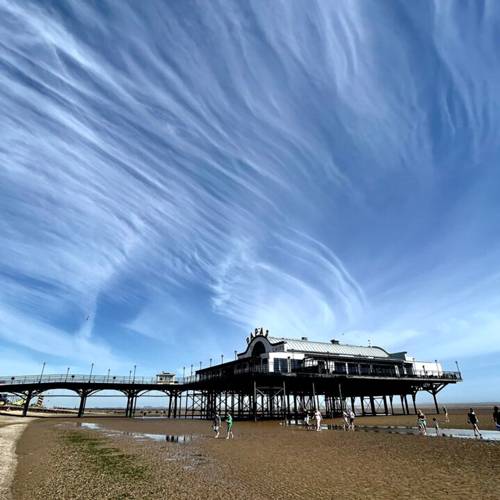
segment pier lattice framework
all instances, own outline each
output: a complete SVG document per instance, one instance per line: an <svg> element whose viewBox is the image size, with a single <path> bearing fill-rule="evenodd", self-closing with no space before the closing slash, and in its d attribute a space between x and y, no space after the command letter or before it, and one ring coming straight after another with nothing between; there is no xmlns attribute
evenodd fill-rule
<svg viewBox="0 0 500 500"><path fill-rule="evenodd" d="M170 418L211 418L216 411L221 414L230 413L237 419L257 420L262 419L297 419L302 417L304 412L318 408L327 417L337 416L345 409L352 409L359 415L394 414L399 411L406 415L416 411L416 399L419 392L427 392L432 394L437 414L439 410L437 394L449 384L454 384L462 380L460 372L443 372L439 374L424 374L405 376L353 375L329 373L277 373L255 368L245 372L211 377L194 376L169 383L160 383L155 379L101 376L68 375L20 376L0 377L0 392L17 395L22 401L22 415L27 416L32 399L51 390L70 390L80 399L77 417L84 416L88 398L106 390L118 391L126 397L125 415L130 418L136 414L139 399L155 390L165 395L164 416Z"/></svg>

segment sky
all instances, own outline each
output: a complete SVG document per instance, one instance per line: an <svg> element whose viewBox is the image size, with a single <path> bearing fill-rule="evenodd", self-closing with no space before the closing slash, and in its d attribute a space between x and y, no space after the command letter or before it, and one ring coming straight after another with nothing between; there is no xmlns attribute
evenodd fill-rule
<svg viewBox="0 0 500 500"><path fill-rule="evenodd" d="M0 370L1 374L39 373L45 361L45 373L88 373L94 362L94 373L128 374L135 364L138 375L152 375L161 370L180 371L243 351L249 330L262 325L277 336L378 345L392 352L404 350L421 360L438 360L451 371L458 360L465 381L440 393L448 401L498 401L500 338L500 57L498 46L500 4L496 1L323 1L55 1L0 2Z"/></svg>

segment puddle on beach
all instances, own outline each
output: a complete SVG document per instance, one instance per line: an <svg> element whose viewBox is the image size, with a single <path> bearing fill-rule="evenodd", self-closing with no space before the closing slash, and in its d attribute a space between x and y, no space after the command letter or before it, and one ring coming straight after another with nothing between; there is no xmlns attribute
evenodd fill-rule
<svg viewBox="0 0 500 500"><path fill-rule="evenodd" d="M182 435L160 434L124 431L105 428L96 423L84 422L76 424L77 427L89 430L95 430L104 434L105 436L110 437L128 436L140 441L144 441L151 440L157 442L167 442L181 444L188 444L194 439L194 435Z"/></svg>
<svg viewBox="0 0 500 500"><path fill-rule="evenodd" d="M434 428L427 428L427 437L448 437L466 439L476 439L486 441L500 441L500 432L486 430L481 432L482 437L480 438L474 436L473 430L469 429L465 429L441 428L438 433ZM414 435L419 435L418 427L400 426L358 426L357 430L367 432L375 432L399 434Z"/></svg>
<svg viewBox="0 0 500 500"><path fill-rule="evenodd" d="M459 429L441 428L438 435L434 428L427 428L427 437L447 437L465 439L473 439L485 441L491 441L500 442L500 431L487 430L481 431L482 438L477 438L475 437L472 429ZM356 432L374 432L394 434L413 435L419 435L418 427L402 426L382 426L356 425ZM321 425L321 430L330 430L343 431L343 427L339 425L329 425ZM302 426L304 424L300 421L296 422L292 420L292 425Z"/></svg>

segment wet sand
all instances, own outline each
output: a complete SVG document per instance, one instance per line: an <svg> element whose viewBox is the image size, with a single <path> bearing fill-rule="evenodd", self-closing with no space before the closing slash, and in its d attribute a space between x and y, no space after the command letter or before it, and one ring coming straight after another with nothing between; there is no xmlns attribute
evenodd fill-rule
<svg viewBox="0 0 500 500"><path fill-rule="evenodd" d="M18 444L19 461L13 488L15 499L62 498L66 499L163 498L214 498L262 499L297 498L437 498L445 495L457 498L497 498L500 490L500 444L480 441L362 432L324 431L317 433L294 426L284 426L276 422L235 422L235 440L213 439L209 421L171 421L160 419L84 419L80 422L69 419L39 419L29 425ZM415 424L414 416L365 418L368 424L396 425ZM459 413L451 412L450 427L456 427L458 421L465 423L462 408ZM166 440L169 435L189 436L184 445ZM80 426L81 422L97 424L104 430L93 430ZM141 432L159 435L159 441L136 434Z"/></svg>
<svg viewBox="0 0 500 500"><path fill-rule="evenodd" d="M419 406L423 411L427 417L428 427L432 426L432 418L436 418L442 428L463 428L469 429L472 427L467 422L467 414L471 405L455 405L452 407L448 407L449 423L445 422L445 418L443 414L436 414L434 407L424 406ZM413 413L412 415L380 416L360 417L356 419L359 424L372 425L403 425L416 426L416 417ZM492 415L493 404L489 405L472 405L479 420L479 428L486 430L495 430L495 426Z"/></svg>

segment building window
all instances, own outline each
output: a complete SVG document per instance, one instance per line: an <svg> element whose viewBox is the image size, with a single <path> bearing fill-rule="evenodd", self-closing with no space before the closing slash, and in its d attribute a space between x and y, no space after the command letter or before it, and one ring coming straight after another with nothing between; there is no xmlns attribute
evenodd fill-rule
<svg viewBox="0 0 500 500"><path fill-rule="evenodd" d="M336 373L346 374L346 363L342 362L336 362L335 365L335 369Z"/></svg>
<svg viewBox="0 0 500 500"><path fill-rule="evenodd" d="M363 364L360 366L361 370L361 375L369 375L371 370L370 369L370 365Z"/></svg>
<svg viewBox="0 0 500 500"><path fill-rule="evenodd" d="M274 372L287 372L288 370L288 364L287 359L279 358L275 358L274 361Z"/></svg>
<svg viewBox="0 0 500 500"><path fill-rule="evenodd" d="M356 375L360 374L359 373L358 364L356 363L348 363L348 370L349 374Z"/></svg>

